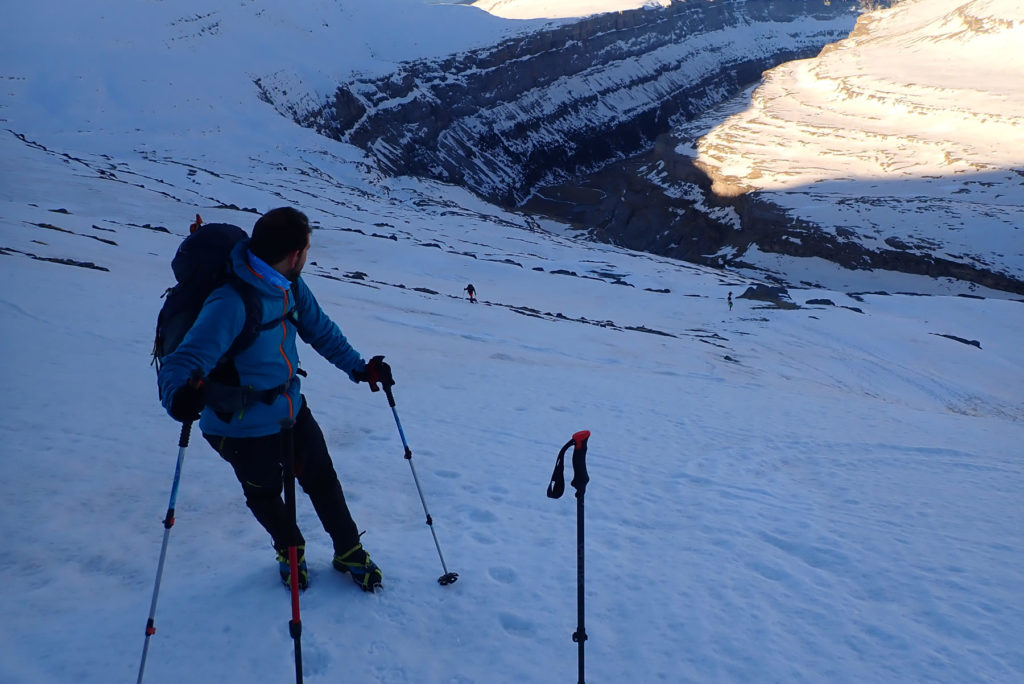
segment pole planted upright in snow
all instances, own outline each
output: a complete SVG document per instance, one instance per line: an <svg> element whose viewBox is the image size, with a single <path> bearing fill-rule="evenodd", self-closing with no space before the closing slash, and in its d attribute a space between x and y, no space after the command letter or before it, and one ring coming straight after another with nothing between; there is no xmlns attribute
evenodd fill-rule
<svg viewBox="0 0 1024 684"><path fill-rule="evenodd" d="M145 641L140 663L137 684L142 684L151 636L156 633L155 622L155 616L168 545L170 531L174 524L175 509L183 461L189 442L192 421L187 421L182 424L179 440L179 448L168 508L164 521L164 533L150 609L145 631Z"/></svg>
<svg viewBox="0 0 1024 684"><path fill-rule="evenodd" d="M294 538L288 548L289 567L290 571L289 583L292 613L289 623L289 632L294 642L296 684L302 684L303 680L301 645L301 634L302 630L299 599L299 580L297 547ZM297 525L296 516L295 483L294 423L292 419L283 419L281 423L281 439L284 458L285 472L284 487L285 503L289 519L290 529L295 530Z"/></svg>
<svg viewBox="0 0 1024 684"><path fill-rule="evenodd" d="M555 499L560 498L564 492L564 456L569 448L573 447L572 463L573 467L573 478L570 484L576 489L577 513L577 629L572 636L573 641L578 644L578 684L584 684L584 644L587 639L585 628L584 609L585 570L584 553L584 496L589 477L586 466L587 443L591 432L584 430L576 433L560 450L547 491L547 497Z"/></svg>

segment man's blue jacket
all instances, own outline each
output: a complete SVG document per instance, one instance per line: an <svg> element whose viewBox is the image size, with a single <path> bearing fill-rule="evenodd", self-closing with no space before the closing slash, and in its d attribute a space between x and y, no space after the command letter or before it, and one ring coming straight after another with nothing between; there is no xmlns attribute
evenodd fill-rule
<svg viewBox="0 0 1024 684"><path fill-rule="evenodd" d="M287 385L287 389L269 404L257 401L224 421L209 406L202 411L199 426L204 434L231 437L260 437L280 432L282 419L295 418L300 408L299 360L296 345L296 334L337 367L352 376L352 372L365 370L365 361L349 344L339 328L323 311L300 276L294 289L277 273L258 260L248 250L248 241L242 241L233 248L230 261L235 274L245 283L255 288L262 306L262 323L269 323L286 315L280 324L261 332L253 344L236 355L234 360L241 386L260 391ZM162 405L169 411L174 392L186 384L197 370L204 378L211 372L245 326L245 303L233 285L223 285L210 294L192 327L177 348L165 358L159 372L158 381Z"/></svg>

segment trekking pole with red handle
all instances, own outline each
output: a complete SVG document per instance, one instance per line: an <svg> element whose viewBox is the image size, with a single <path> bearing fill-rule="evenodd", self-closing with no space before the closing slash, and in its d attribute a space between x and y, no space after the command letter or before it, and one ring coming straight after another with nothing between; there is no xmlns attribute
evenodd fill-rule
<svg viewBox="0 0 1024 684"><path fill-rule="evenodd" d="M296 542L293 538L288 547L289 566L290 570L289 585L291 596L292 615L289 624L289 632L294 642L296 684L303 684L301 645L301 637L302 627L300 613L299 590L298 553ZM295 422L292 418L286 418L281 421L281 436L285 468L284 491L285 503L289 518L289 526L293 531L296 527L295 470L294 435L293 429Z"/></svg>
<svg viewBox="0 0 1024 684"><path fill-rule="evenodd" d="M584 643L587 639L584 617L584 496L589 477L586 466L587 441L590 435L590 431L584 430L576 433L560 450L547 492L548 497L556 499L561 497L564 491L564 478L563 474L564 456L569 447L573 447L572 461L574 474L571 484L576 490L577 506L577 611L578 623L577 630L571 637L578 645L578 684L584 684Z"/></svg>

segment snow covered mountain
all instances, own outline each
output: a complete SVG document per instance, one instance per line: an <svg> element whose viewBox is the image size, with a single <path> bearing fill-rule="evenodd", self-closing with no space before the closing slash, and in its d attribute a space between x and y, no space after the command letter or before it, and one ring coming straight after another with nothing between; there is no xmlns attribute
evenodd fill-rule
<svg viewBox="0 0 1024 684"><path fill-rule="evenodd" d="M817 58L790 62L769 71L758 88L706 116L679 127L648 155L590 178L583 186L602 189L616 201L593 200L568 187L544 193L557 201L533 206L557 212L563 197L585 198L562 214L596 228L596 235L619 244L704 262L743 265L786 279L853 287L861 279L856 270L888 270L962 281L1019 294L1024 291L1024 83L1019 76L1024 70L1024 4L1018 0L909 0L862 17L851 37L828 47ZM809 257L824 258L845 268L826 269Z"/></svg>
<svg viewBox="0 0 1024 684"><path fill-rule="evenodd" d="M512 19L580 17L605 12L618 12L642 7L667 6L673 0L477 0L473 5L494 15Z"/></svg>
<svg viewBox="0 0 1024 684"><path fill-rule="evenodd" d="M297 516L306 535L312 587L300 599L306 683L547 684L576 676L576 517L571 496L554 503L543 495L557 450L576 429L591 429L586 507L587 682L978 682L999 684L1024 680L1024 519L1022 302L1006 297L919 296L877 293L884 278L869 272L859 288L768 290L746 275L586 240L556 224L496 207L464 189L435 181L386 175L364 151L301 127L259 98L288 90L296 109L321 106L341 83L393 73L398 65L469 53L547 26L545 21L502 19L468 6L424 0L276 1L40 0L6 6L0 44L0 394L0 570L0 681L4 684L105 684L136 679L180 433L158 404L149 351L161 295L172 282L170 260L196 214L250 228L259 212L286 204L306 210L316 226L304 276L321 304L364 355L385 354L395 371L397 407L455 585L439 587L440 564L387 402L303 347L304 392L322 427L365 543L385 573L385 592L366 596L330 567L331 547L304 495ZM146 684L282 682L294 679L289 602L266 537L246 509L232 471L195 433L186 455L145 678ZM474 283L480 303L465 300L465 284Z"/></svg>
<svg viewBox="0 0 1024 684"><path fill-rule="evenodd" d="M851 0L763 0L723 0L719 2L673 2L557 23L482 48L435 59L402 63L391 73L342 83L326 106L304 114L288 101L294 96L268 88L264 96L283 112L329 136L365 149L388 173L424 176L459 184L488 199L512 206L522 203L538 187L596 169L649 147L657 135L734 95L770 67L791 59L816 54L823 46L847 35L854 24L856 3Z"/></svg>

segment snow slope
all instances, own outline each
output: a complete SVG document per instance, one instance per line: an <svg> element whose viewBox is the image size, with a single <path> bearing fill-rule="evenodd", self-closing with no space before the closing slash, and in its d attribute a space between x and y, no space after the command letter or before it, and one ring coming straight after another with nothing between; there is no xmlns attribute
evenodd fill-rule
<svg viewBox="0 0 1024 684"><path fill-rule="evenodd" d="M325 432L365 543L385 571L385 592L366 596L330 568L330 548L305 497L299 496L299 520L307 535L313 586L301 597L306 682L569 682L576 671L575 502L544 497L556 450L578 429L591 429L587 498L587 675L592 682L652 681L1009 682L1024 678L1023 470L1018 451L1024 436L1024 366L1018 350L1024 311L1021 301L791 290L796 309L736 298L751 282L731 274L554 235L521 215L500 212L455 187L381 176L354 150L294 127L256 99L251 80L235 80L246 63L274 62L262 38L274 34L280 54L303 55L316 21L342 6L309 1L278 9L257 2L223 9L217 41L236 51L222 66L199 70L204 34L170 42L171 18L214 11L203 3L105 3L107 15L42 3L12 8L4 50L4 131L0 132L0 374L5 390L0 397L0 534L6 541L0 590L0 681L18 683L129 681L136 677L177 449L178 427L159 408L148 352L160 294L171 283L169 261L194 214L251 227L257 212L288 203L303 208L317 224L306 277L320 301L364 355L385 354L395 370L398 409L446 560L462 577L450 588L437 586L440 565L387 403L306 350L304 391ZM294 676L288 602L264 534L250 517L230 469L195 434L185 461L145 682L286 682ZM378 3L381 15L360 7L370 25L381 25L394 4ZM164 39L136 39L127 22L139 23ZM409 13L450 12L473 9L409 5ZM282 35L284 14L308 23ZM468 281L482 301L472 306L462 296ZM77 31L40 32L46 20Z"/></svg>
<svg viewBox="0 0 1024 684"><path fill-rule="evenodd" d="M748 106L712 127L696 144L696 163L713 178L715 192L724 195L752 192L784 209L795 220L809 221L831 235L846 237L870 250L898 249L945 258L1020 279L1024 274L1024 96L1020 74L1024 69L1024 2L1019 0L909 0L862 17L851 37L831 46L815 59L790 62L767 72L763 83L754 90Z"/></svg>
<svg viewBox="0 0 1024 684"><path fill-rule="evenodd" d="M1024 93L1014 75L1024 70L1024 54L1017 48L1024 39L1024 3L1017 0L933 0L926 2L910 0L863 18L853 36L830 47L817 59L796 61L772 70L753 96L752 107L733 117L700 142L701 159L713 165L728 145L746 144L742 156L728 157L716 165L724 176L734 176L756 189L779 189L854 176L861 178L919 177L1009 170L1024 163ZM786 164L770 163L783 148L787 151Z"/></svg>
<svg viewBox="0 0 1024 684"><path fill-rule="evenodd" d="M653 6L667 6L672 0L479 0L472 5L495 15L510 19L555 18L577 17L606 12L621 11Z"/></svg>

